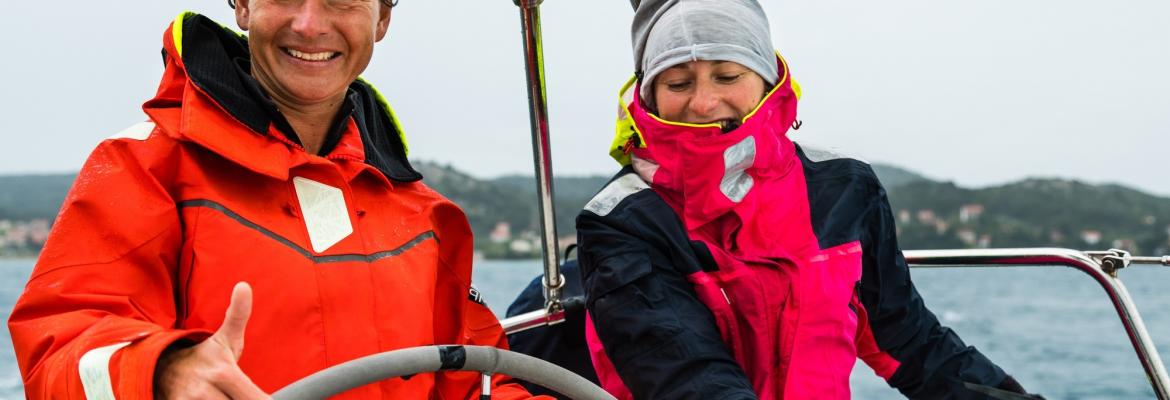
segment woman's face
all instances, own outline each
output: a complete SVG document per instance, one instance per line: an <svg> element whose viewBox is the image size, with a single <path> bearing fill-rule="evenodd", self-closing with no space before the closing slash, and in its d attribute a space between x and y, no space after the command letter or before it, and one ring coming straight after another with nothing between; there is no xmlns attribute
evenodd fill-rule
<svg viewBox="0 0 1170 400"><path fill-rule="evenodd" d="M694 124L721 123L740 120L755 108L764 96L766 83L758 74L743 65L729 61L706 61L700 60L676 65L659 74L653 83L653 93L658 114L662 118L670 121Z"/></svg>

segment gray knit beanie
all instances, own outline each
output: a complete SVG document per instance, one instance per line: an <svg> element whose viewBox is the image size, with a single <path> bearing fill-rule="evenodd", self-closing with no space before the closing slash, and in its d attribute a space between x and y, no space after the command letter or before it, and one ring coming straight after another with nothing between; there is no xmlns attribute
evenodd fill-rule
<svg viewBox="0 0 1170 400"><path fill-rule="evenodd" d="M752 70L772 86L779 80L775 51L770 39L770 27L764 12L756 0L630 0L635 12L632 28L632 39L634 51L634 61L642 81L641 94L642 100L651 100L652 88L655 77L666 69L681 63L700 60L736 62Z"/></svg>

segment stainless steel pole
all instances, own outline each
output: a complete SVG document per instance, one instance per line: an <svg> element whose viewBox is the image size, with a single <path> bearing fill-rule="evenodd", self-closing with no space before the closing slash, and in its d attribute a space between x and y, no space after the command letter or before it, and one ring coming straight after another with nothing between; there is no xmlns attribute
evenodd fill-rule
<svg viewBox="0 0 1170 400"><path fill-rule="evenodd" d="M561 291L564 281L559 271L559 257L553 200L553 184L546 97L539 7L543 0L514 0L515 4L520 8L528 91L535 173L537 184L544 269L544 287L547 311L551 314L561 312Z"/></svg>

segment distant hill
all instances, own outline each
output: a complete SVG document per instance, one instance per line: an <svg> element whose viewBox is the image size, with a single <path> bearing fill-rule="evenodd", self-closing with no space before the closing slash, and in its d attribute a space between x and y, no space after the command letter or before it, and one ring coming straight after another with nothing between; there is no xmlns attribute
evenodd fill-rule
<svg viewBox="0 0 1170 400"><path fill-rule="evenodd" d="M556 221L558 232L561 236L572 235L575 230L575 219L579 211L583 209L586 204L609 180L611 176L572 176L570 177L554 177L553 186L555 198L554 207L557 213ZM538 223L538 211L536 207L536 183L533 176L511 175L492 179L491 182L502 187L507 187L524 197L527 205L533 211L533 220ZM534 225L530 228L537 229L539 225Z"/></svg>
<svg viewBox="0 0 1170 400"><path fill-rule="evenodd" d="M14 175L0 176L0 219L19 220L46 219L52 220L56 215L77 174L33 174L31 175Z"/></svg>
<svg viewBox="0 0 1170 400"><path fill-rule="evenodd" d="M900 186L914 182L929 181L929 179L917 173L893 165L877 163L872 163L871 167L879 178L884 187L888 188ZM844 158L850 158L850 155L839 152L833 148L825 148L813 145L802 144L800 149L813 160Z"/></svg>
<svg viewBox="0 0 1170 400"><path fill-rule="evenodd" d="M895 166L884 164L871 164L871 166L878 177L883 186L888 189L897 187L912 183L923 182L931 182L931 180L917 173Z"/></svg>
<svg viewBox="0 0 1170 400"><path fill-rule="evenodd" d="M979 189L965 189L948 182L921 181L910 183L889 191L890 202L895 211L905 210L908 215L902 215L898 225L902 229L901 241L904 248L936 248L969 247L971 243L960 240L958 231L966 230L977 236L988 235L986 245L992 247L1056 246L1078 248L1098 248L1119 247L1150 254L1170 252L1170 199L1154 196L1120 185L1094 185L1072 180L1034 178L1005 185ZM960 210L965 206L979 215L963 217ZM921 210L929 213L919 215Z"/></svg>
<svg viewBox="0 0 1170 400"><path fill-rule="evenodd" d="M513 187L500 185L473 177L449 166L428 162L414 162L413 165L423 174L425 183L429 186L461 206L468 217L474 232L478 235L486 235L498 222L506 221L516 229L535 229L538 225L534 199Z"/></svg>
<svg viewBox="0 0 1170 400"><path fill-rule="evenodd" d="M1170 199L1154 196L1120 185L1096 185L1061 179L1029 179L1004 185L976 189L959 187L950 182L934 181L914 172L890 165L874 164L873 168L886 187L899 230L899 242L904 249L992 247L1056 246L1089 249L1120 247L1146 254L1170 254ZM413 163L425 176L424 182L463 207L477 236L476 245L489 256L527 256L533 249L516 248L504 242L492 242L489 235L499 222L507 222L514 236L537 244L535 233L539 227L535 182L531 176L511 175L488 179L477 178L446 165L421 161ZM17 221L54 218L75 174L0 176L0 219ZM554 183L558 233L560 237L573 236L576 214L609 179L608 175L556 177Z"/></svg>

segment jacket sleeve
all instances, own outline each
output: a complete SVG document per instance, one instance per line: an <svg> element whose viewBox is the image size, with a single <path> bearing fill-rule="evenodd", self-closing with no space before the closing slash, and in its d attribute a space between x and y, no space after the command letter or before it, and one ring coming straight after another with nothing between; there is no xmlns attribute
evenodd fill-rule
<svg viewBox="0 0 1170 400"><path fill-rule="evenodd" d="M174 330L176 315L174 284L181 233L175 204L146 167L142 166L126 140L107 140L93 152L72 187L31 276L10 317L9 327L28 398L152 398L154 363L165 348L179 340L201 341L209 332Z"/></svg>
<svg viewBox="0 0 1170 400"><path fill-rule="evenodd" d="M965 389L962 383L969 382L995 387L1005 380L1005 373L975 348L966 345L954 331L941 325L935 315L928 309L912 283L909 268L897 243L893 216L884 189L874 180L877 200L872 202L867 222L868 228L863 236L863 273L859 288L861 301L869 317L870 328L879 348L899 362L899 366L887 382L911 399L985 399L985 395Z"/></svg>
<svg viewBox="0 0 1170 400"><path fill-rule="evenodd" d="M710 311L699 300L684 275L672 266L670 257L664 254L652 238L625 225L619 228L606 221L617 218L613 213L604 219L586 210L576 220L580 248L579 259L582 269L587 308L605 352L625 385L637 399L756 399L751 384L724 344Z"/></svg>
<svg viewBox="0 0 1170 400"><path fill-rule="evenodd" d="M435 211L434 222L436 237L440 246L437 272L434 305L436 339L442 344L454 344L487 346L508 349L507 339L498 320L471 285L473 248L472 233L464 213L451 203L443 203ZM441 372L436 374L435 394L437 399L468 399L479 398L481 391L481 378L479 374L466 372ZM533 396L510 377L496 374L493 378L491 398L499 400L526 399L531 398L552 399L546 396Z"/></svg>

